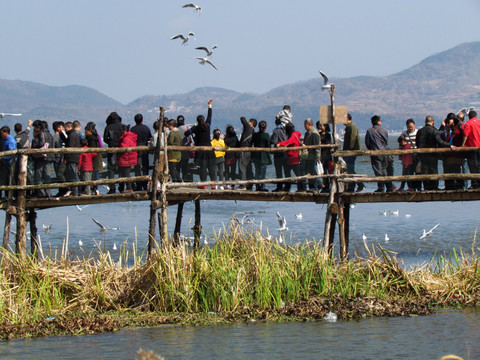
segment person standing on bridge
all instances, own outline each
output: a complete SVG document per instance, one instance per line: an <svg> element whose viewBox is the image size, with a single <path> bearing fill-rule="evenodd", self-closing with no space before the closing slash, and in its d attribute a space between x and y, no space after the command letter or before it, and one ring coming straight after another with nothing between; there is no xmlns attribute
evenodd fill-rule
<svg viewBox="0 0 480 360"><path fill-rule="evenodd" d="M103 139L104 143L108 145L108 147L118 147L120 138L122 135L121 124L122 118L115 112L111 112L107 118L106 121L107 126L105 127ZM116 163L116 154L108 153L107 156L107 173L108 179L112 179L115 177ZM116 191L115 184L109 184L110 189L108 193L113 195Z"/></svg>
<svg viewBox="0 0 480 360"><path fill-rule="evenodd" d="M359 131L357 126L352 122L352 118L351 114L347 114L347 122L345 125L345 130L343 146L343 151L354 150L361 150ZM355 169L356 156L349 156L344 158L346 165L346 170L348 174L356 174ZM347 186L346 191L353 192L355 191L355 183L349 183ZM366 188L362 181L357 184L357 192L361 192Z"/></svg>
<svg viewBox="0 0 480 360"><path fill-rule="evenodd" d="M416 142L418 148L426 148L449 147L452 149L457 148L453 145L451 145L446 141L441 138L441 132L434 127L434 120L433 116L427 116L425 120L425 126L417 131ZM438 174L438 154L421 153L419 154L422 174ZM423 182L425 190L438 190L438 181L434 180L428 180Z"/></svg>
<svg viewBox="0 0 480 360"><path fill-rule="evenodd" d="M117 164L119 171L119 177L126 178L130 177L131 171L131 167L137 165L138 156L136 151L129 151L131 152L118 153L116 165ZM119 140L119 147L127 148L130 147L135 147L137 143L137 134L130 131L130 125L122 125L121 128L122 134ZM119 184L119 192L124 193L130 193L132 190L132 182L127 182L125 186L123 182ZM124 186L126 188L124 191Z"/></svg>
<svg viewBox="0 0 480 360"><path fill-rule="evenodd" d="M480 147L480 122L476 111L470 110L468 114L469 120L463 124L463 129L464 133L462 146L467 147ZM467 153L467 162L469 169L470 173L475 174L480 173L480 150L476 150ZM469 189L475 189L480 188L480 180L472 180L471 185Z"/></svg>
<svg viewBox="0 0 480 360"><path fill-rule="evenodd" d="M139 113L134 116L134 120L136 125L132 127L130 131L137 134L137 142L136 146L147 146L152 139L152 135L149 127L143 124L143 115ZM148 175L149 173L149 152L143 150L137 152L137 156L138 160L134 170L135 172L135 176ZM135 184L135 190L140 191L147 190L147 181L140 181Z"/></svg>
<svg viewBox="0 0 480 360"><path fill-rule="evenodd" d="M321 175L318 170L320 169L319 163L321 164L321 148L315 148L313 149L308 149L308 153L307 157L305 161L305 173L312 176ZM316 129L313 121L311 118L307 118L304 122L304 127L306 131L304 137L304 145L308 146L313 145L320 145L321 141L320 135ZM313 193L318 193L322 186L322 178L317 178L315 179L309 179L308 182L309 189L308 192Z"/></svg>
<svg viewBox="0 0 480 360"><path fill-rule="evenodd" d="M243 129L239 143L241 148L245 148L252 147L254 130L257 125L257 120L253 118L247 122L246 117L241 117L240 119L243 125ZM251 151L243 151L238 154L239 160L238 168L240 180L244 181L253 179L253 174L251 160ZM241 190L249 190L253 189L251 184L247 186L241 184L238 189Z"/></svg>
<svg viewBox="0 0 480 360"><path fill-rule="evenodd" d="M365 138L365 144L367 149L375 151L378 150L388 150L388 134L385 128L382 127L382 121L380 116L374 115L371 119L372 127L368 129ZM374 172L375 176L387 176L387 170L389 158L387 155L381 155L379 156L371 156L371 165ZM386 187L386 192L392 192L394 189L393 185L391 181L383 182L381 181L377 183L377 190L374 192L384 192Z"/></svg>

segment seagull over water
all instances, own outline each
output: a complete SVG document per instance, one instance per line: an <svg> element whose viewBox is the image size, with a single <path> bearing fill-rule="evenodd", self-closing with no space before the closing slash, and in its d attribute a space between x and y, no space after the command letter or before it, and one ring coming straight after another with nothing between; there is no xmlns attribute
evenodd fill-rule
<svg viewBox="0 0 480 360"><path fill-rule="evenodd" d="M390 240L389 236L387 235L389 234L385 234L385 240L386 242Z"/></svg>
<svg viewBox="0 0 480 360"><path fill-rule="evenodd" d="M284 215L283 218L277 210L276 215L279 222L280 228L277 229L277 232L278 230L280 234L279 241L281 244L284 240L284 232L287 231L288 231L288 227L285 225L287 225L286 218Z"/></svg>
<svg viewBox="0 0 480 360"><path fill-rule="evenodd" d="M42 224L42 227L45 233L47 234L51 232L52 224L48 225Z"/></svg>
<svg viewBox="0 0 480 360"><path fill-rule="evenodd" d="M321 89L322 90L328 90L330 89L332 84L328 82L329 80L327 76L321 71L319 71L320 74L324 80L324 84Z"/></svg>
<svg viewBox="0 0 480 360"><path fill-rule="evenodd" d="M196 5L192 3L189 3L184 5L183 4L182 8L193 8L194 10L194 12L201 12L202 8L201 7Z"/></svg>
<svg viewBox="0 0 480 360"><path fill-rule="evenodd" d="M300 214L295 214L295 217L298 219L302 219L303 217L302 213L298 213Z"/></svg>
<svg viewBox="0 0 480 360"><path fill-rule="evenodd" d="M180 39L182 39L183 40L182 45L187 45L188 42L190 38L190 36L194 36L196 35L192 32L189 32L187 36L182 35L184 34L179 34L172 37L171 36L171 40Z"/></svg>
<svg viewBox="0 0 480 360"><path fill-rule="evenodd" d="M208 64L212 66L215 70L218 70L216 66L205 56L206 57L198 57L194 58L197 59L199 63L199 64L203 65Z"/></svg>
<svg viewBox="0 0 480 360"><path fill-rule="evenodd" d="M197 47L194 49L201 50L205 51L206 55L206 57L211 57L213 54L213 50L217 48L217 45L215 45L210 49L209 49L206 47Z"/></svg>
<svg viewBox="0 0 480 360"><path fill-rule="evenodd" d="M118 230L121 228L115 227L111 227L102 225L100 222L92 217L93 222L99 226L100 228L100 233L103 233L108 230Z"/></svg>
<svg viewBox="0 0 480 360"><path fill-rule="evenodd" d="M423 239L431 235L436 228L440 225L440 223L436 225L431 229L427 232L426 233L425 228L423 231L423 235L418 239Z"/></svg>
<svg viewBox="0 0 480 360"><path fill-rule="evenodd" d="M80 211L84 211L82 210L89 206L90 205L86 205L82 206L76 205L76 208Z"/></svg>

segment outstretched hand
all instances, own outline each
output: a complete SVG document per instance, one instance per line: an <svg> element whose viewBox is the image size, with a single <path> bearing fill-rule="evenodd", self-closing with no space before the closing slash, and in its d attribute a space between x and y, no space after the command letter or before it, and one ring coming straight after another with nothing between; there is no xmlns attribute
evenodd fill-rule
<svg viewBox="0 0 480 360"><path fill-rule="evenodd" d="M208 101L208 105L211 105L213 103L213 99L209 99Z"/></svg>

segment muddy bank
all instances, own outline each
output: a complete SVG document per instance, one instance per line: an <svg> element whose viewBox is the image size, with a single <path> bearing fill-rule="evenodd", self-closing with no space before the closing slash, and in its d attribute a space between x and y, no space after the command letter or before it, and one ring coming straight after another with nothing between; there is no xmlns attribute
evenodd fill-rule
<svg viewBox="0 0 480 360"><path fill-rule="evenodd" d="M190 314L186 313L170 314L162 314L154 312L119 312L103 314L94 314L75 316L61 316L48 318L33 324L0 324L0 338L4 340L19 338L42 337L57 335L73 335L96 334L115 331L127 327L140 327L157 326L166 324L177 325L211 325L238 322L261 321L315 321L322 320L328 312L334 312L340 320L358 319L370 317L428 315L441 305L437 300L428 296L412 300L399 299L383 300L372 298L344 298L339 295L328 299L317 297L295 304L287 304L281 309L261 309L257 307L244 307L235 312ZM461 303L454 301L448 306L453 307L462 307Z"/></svg>

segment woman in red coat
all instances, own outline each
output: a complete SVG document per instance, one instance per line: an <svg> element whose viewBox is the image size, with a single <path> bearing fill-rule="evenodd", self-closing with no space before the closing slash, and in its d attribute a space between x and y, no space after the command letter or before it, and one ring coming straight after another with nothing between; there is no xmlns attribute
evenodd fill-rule
<svg viewBox="0 0 480 360"><path fill-rule="evenodd" d="M131 167L137 165L137 151L133 151L129 152L121 153L117 154L117 159L116 164L119 170L119 177L130 177ZM130 125L122 125L122 134L119 141L119 147L137 147L137 134L129 131ZM132 191L132 186L129 181L126 185L126 189L127 190L123 191L124 187L124 183L119 183L119 191L123 193L127 193Z"/></svg>
<svg viewBox="0 0 480 360"><path fill-rule="evenodd" d="M285 169L285 173L286 177L290 177L292 169L296 177L302 175L300 165L299 150L290 150L286 151L287 157L287 163ZM291 123L286 123L285 129L288 139L277 144L277 147L298 147L303 145L300 140L301 136L301 133L296 131L294 125ZM297 192L305 191L306 185L304 181L297 181ZM286 183L285 187L285 191L290 191L291 185L290 183Z"/></svg>

